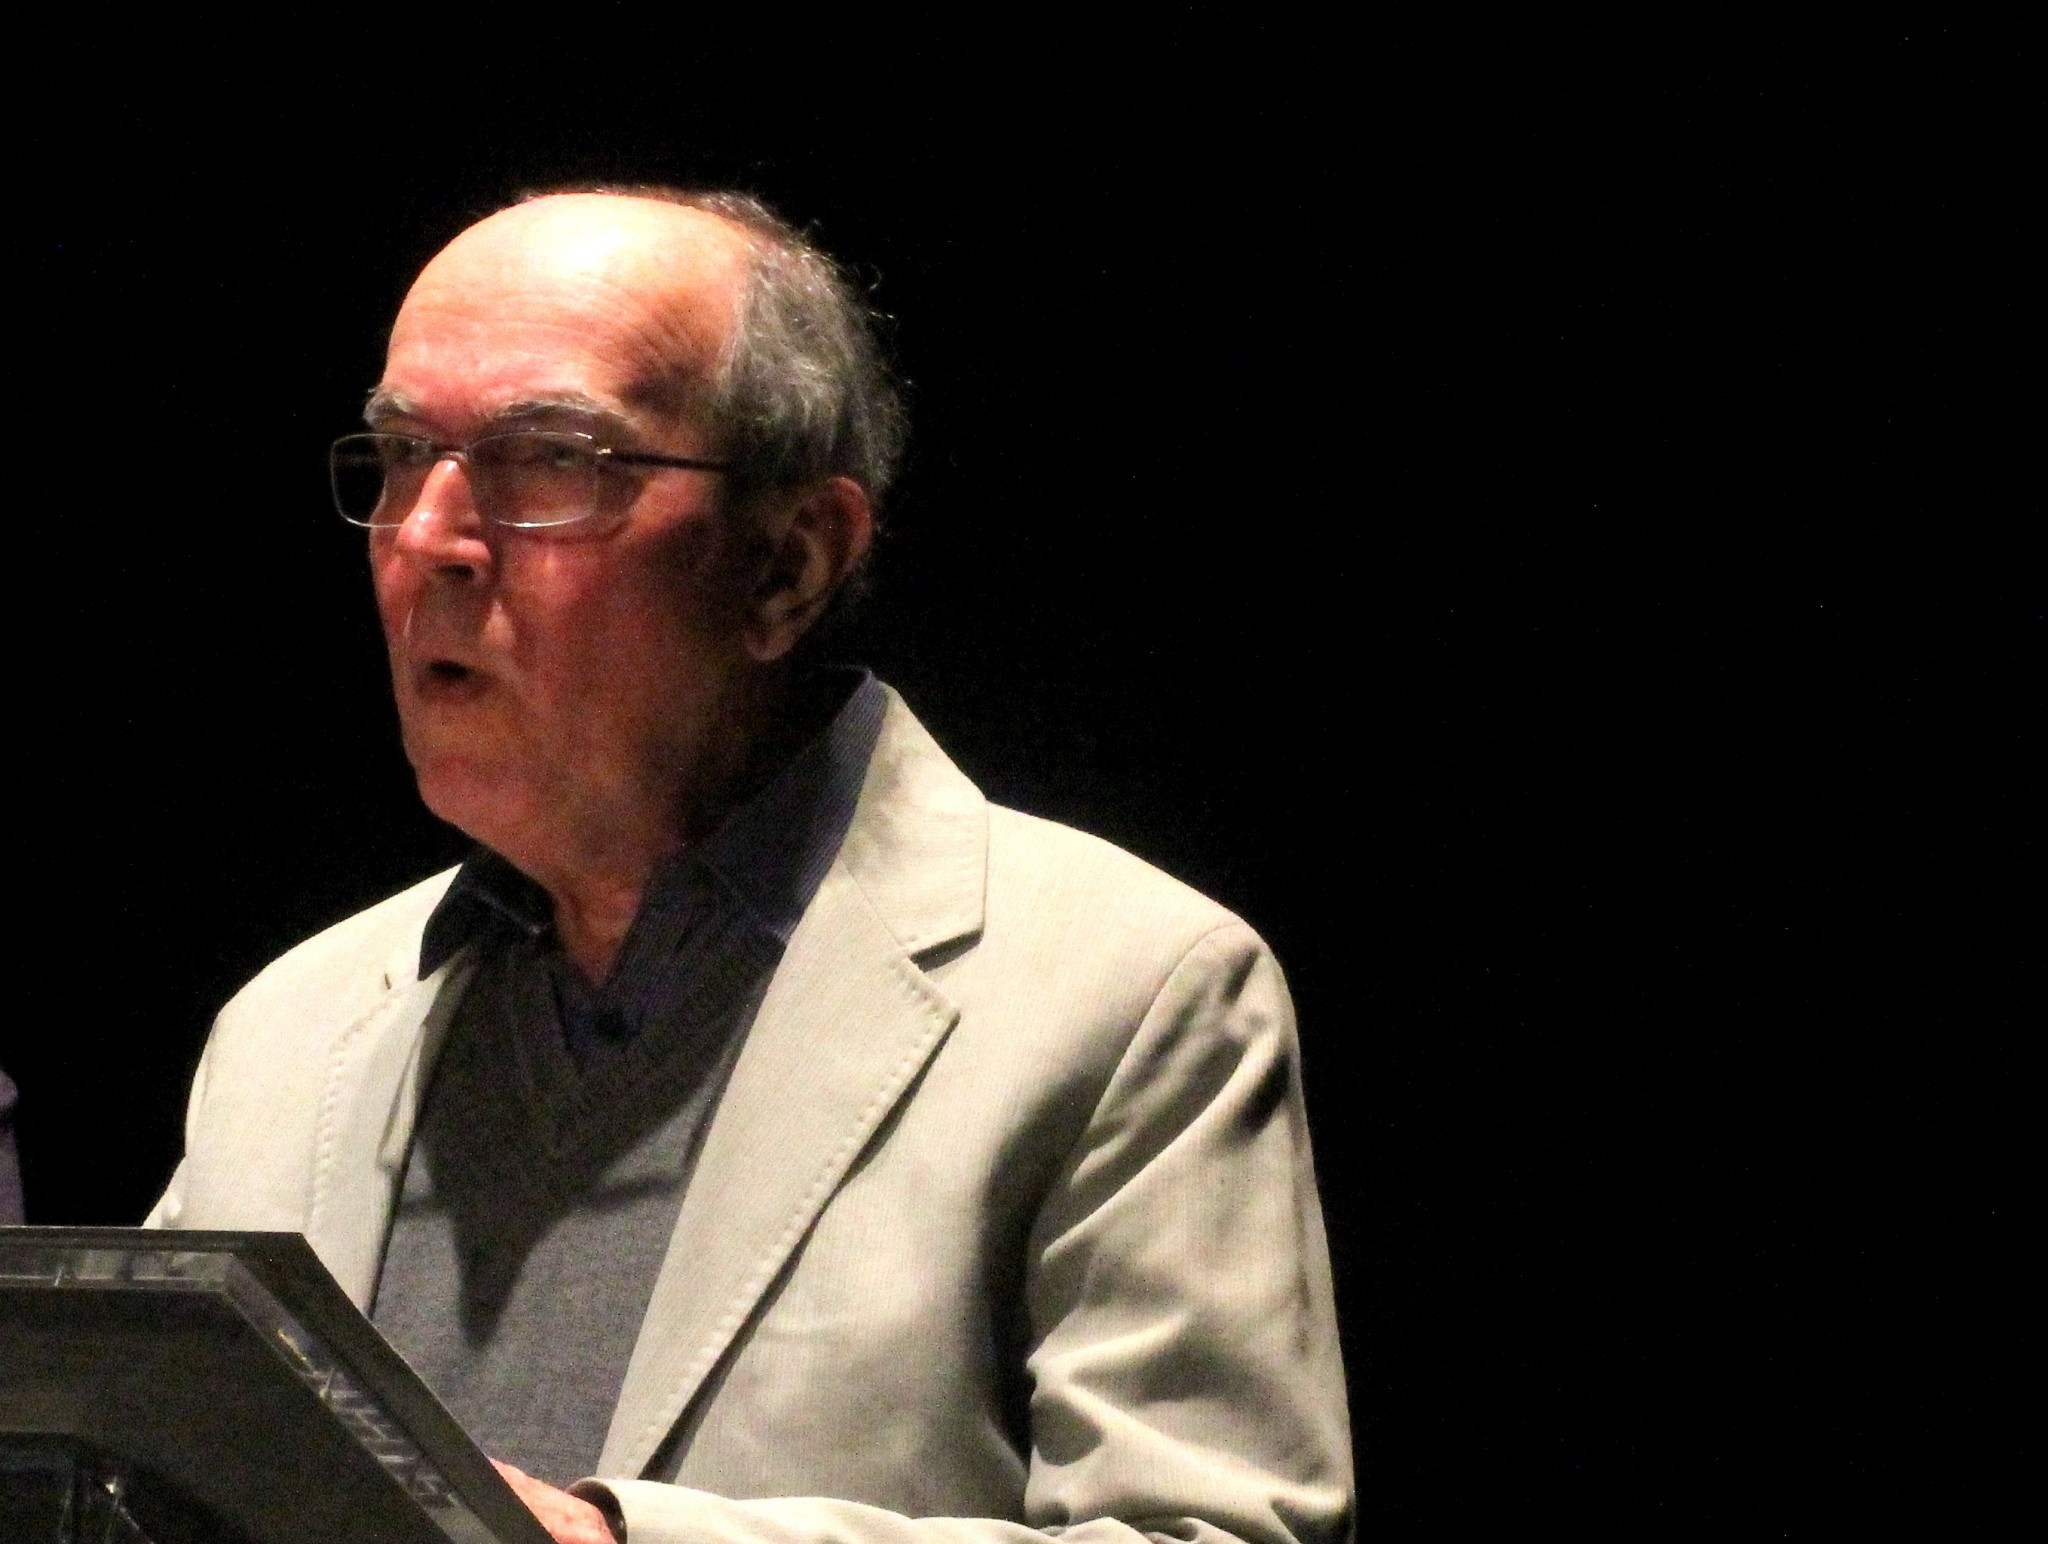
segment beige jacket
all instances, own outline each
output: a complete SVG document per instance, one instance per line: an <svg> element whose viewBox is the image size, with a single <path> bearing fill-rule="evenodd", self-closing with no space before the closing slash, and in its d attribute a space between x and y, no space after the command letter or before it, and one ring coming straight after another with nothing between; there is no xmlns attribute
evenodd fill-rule
<svg viewBox="0 0 2048 1544"><path fill-rule="evenodd" d="M1350 1447L1323 1232L1303 1114L1291 1007L1276 962L1232 915L1121 851L1076 832L989 805L894 696L845 845L787 948L706 1138L609 1429L598 1473L619 1498L634 1542L918 1544L1034 1538L1333 1539L1350 1527ZM414 980L421 927L450 877L444 874L323 932L265 969L219 1016L191 1093L185 1157L149 1222L166 1227L302 1230L351 1298L369 1303L420 1094L467 969L461 956L426 981Z"/></svg>

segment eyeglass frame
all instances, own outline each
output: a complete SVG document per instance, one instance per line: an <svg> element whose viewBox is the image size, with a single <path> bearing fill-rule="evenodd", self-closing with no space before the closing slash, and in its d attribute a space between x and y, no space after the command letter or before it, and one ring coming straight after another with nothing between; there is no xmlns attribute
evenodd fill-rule
<svg viewBox="0 0 2048 1544"><path fill-rule="evenodd" d="M599 443L596 436L582 430L505 429L477 436L462 445L446 444L421 436L385 430L360 431L337 437L328 448L330 497L338 515L349 525L364 530L397 530L411 514L386 522L358 519L346 513L339 485L338 454L344 446L395 442L424 449L433 456L421 471L421 485L439 462L453 459L474 473L473 451L479 444L508 440L574 442L591 456L589 471L593 479L608 464L729 473L732 462L652 453L623 451ZM561 520L537 521L506 520L479 506L478 513L490 526L521 531L556 530L583 524L599 516L595 507Z"/></svg>

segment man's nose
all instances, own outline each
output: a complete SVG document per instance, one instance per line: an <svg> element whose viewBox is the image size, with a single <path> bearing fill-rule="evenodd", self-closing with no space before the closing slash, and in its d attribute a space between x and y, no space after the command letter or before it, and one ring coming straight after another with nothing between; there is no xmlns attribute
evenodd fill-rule
<svg viewBox="0 0 2048 1544"><path fill-rule="evenodd" d="M429 469L409 510L404 512L396 532L396 544L402 552L438 570L476 574L487 570L492 560L488 523L477 506L471 471L465 462L452 455L442 457Z"/></svg>

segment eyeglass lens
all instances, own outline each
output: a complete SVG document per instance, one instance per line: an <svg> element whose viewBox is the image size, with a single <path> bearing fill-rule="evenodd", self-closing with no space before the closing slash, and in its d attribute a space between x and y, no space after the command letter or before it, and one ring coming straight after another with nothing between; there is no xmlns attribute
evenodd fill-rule
<svg viewBox="0 0 2048 1544"><path fill-rule="evenodd" d="M598 459L594 448L584 436L544 431L525 431L482 437L460 452L479 513L494 523L524 527L549 527L580 521L596 512ZM401 525L416 507L431 469L457 451L409 436L370 433L348 436L334 444L330 458L333 493L339 513L352 523L373 527Z"/></svg>

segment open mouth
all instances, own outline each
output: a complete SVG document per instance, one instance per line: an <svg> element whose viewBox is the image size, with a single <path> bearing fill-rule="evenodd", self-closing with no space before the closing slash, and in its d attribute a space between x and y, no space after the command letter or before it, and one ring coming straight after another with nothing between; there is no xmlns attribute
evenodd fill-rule
<svg viewBox="0 0 2048 1544"><path fill-rule="evenodd" d="M424 700L444 702L467 702L486 688L487 677L474 668L444 657L425 662L415 677L415 691Z"/></svg>

